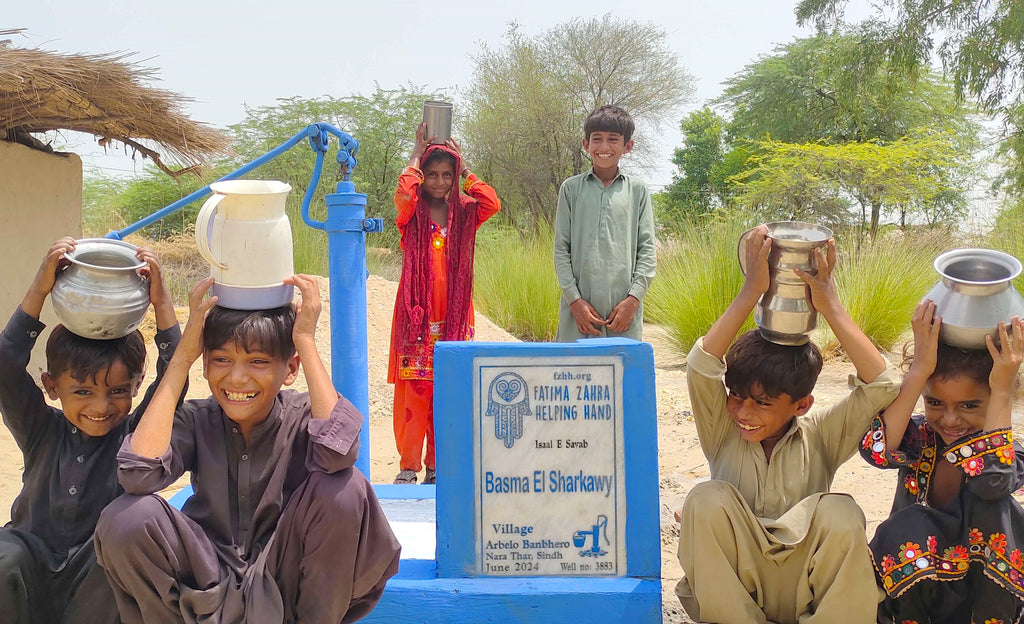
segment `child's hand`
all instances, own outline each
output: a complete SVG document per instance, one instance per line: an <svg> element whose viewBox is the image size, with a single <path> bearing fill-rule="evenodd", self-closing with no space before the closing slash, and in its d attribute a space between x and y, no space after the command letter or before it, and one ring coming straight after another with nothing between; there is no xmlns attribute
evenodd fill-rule
<svg viewBox="0 0 1024 624"><path fill-rule="evenodd" d="M817 273L813 275L795 267L794 272L810 287L811 295L811 301L814 307L828 318L828 314L841 309L841 305L833 277L833 273L836 265L836 251L834 238L830 238L827 242L827 253L823 253L819 247L812 252L817 266Z"/></svg>
<svg viewBox="0 0 1024 624"><path fill-rule="evenodd" d="M1014 317L1011 322L1012 328L1012 342L1005 323L1001 321L998 326L998 331L1000 339L1000 347L996 347L991 336L986 336L986 345L993 360L993 367L990 374L989 381L990 388L993 393L1000 391L1007 393L1012 392L1017 379L1018 371L1024 355L1024 322L1018 317Z"/></svg>
<svg viewBox="0 0 1024 624"><path fill-rule="evenodd" d="M444 144L456 154L459 168L458 175L459 178L463 178L467 176L469 171L462 156L460 147L453 137L451 138Z"/></svg>
<svg viewBox="0 0 1024 624"><path fill-rule="evenodd" d="M639 300L631 295L627 295L627 297L617 304L607 319L609 329L614 332L621 333L629 329L632 323L639 305Z"/></svg>
<svg viewBox="0 0 1024 624"><path fill-rule="evenodd" d="M914 353L911 371L915 372L923 379L928 379L934 372L937 362L937 353L941 323L941 317L935 316L935 304L930 299L926 299L917 305L912 316L912 326L914 338Z"/></svg>
<svg viewBox="0 0 1024 624"><path fill-rule="evenodd" d="M158 258L155 253L151 249L144 247L140 247L135 256L141 261L146 262L148 266L140 270L140 273L149 279L149 290L150 300L154 308L164 305L173 305L168 287L162 276L161 266Z"/></svg>
<svg viewBox="0 0 1024 624"><path fill-rule="evenodd" d="M216 303L218 297L212 296L204 300L204 296L213 284L214 278L210 277L196 284L189 293L189 317L174 355L175 360L179 357L186 358L189 363L195 362L203 353L203 333L206 317L209 311Z"/></svg>
<svg viewBox="0 0 1024 624"><path fill-rule="evenodd" d="M427 126L425 122L421 122L417 127L414 146L411 158L418 161L420 159L427 148L436 137L436 135L429 138L426 137Z"/></svg>
<svg viewBox="0 0 1024 624"><path fill-rule="evenodd" d="M591 304L581 297L570 305L570 310L576 322L578 330L582 335L601 335L600 331L593 326L597 325L604 326L609 322L599 316Z"/></svg>
<svg viewBox="0 0 1024 624"><path fill-rule="evenodd" d="M770 284L770 273L767 260L771 249L771 240L768 236L768 225L762 224L752 230L746 238L744 254L746 274L743 288L752 290L758 297L768 289Z"/></svg>
<svg viewBox="0 0 1024 624"><path fill-rule="evenodd" d="M58 271L70 262L64 258L65 254L75 249L76 241L73 237L63 237L54 242L48 250L20 306L23 312L32 317L38 319L41 313L44 301L53 289Z"/></svg>
<svg viewBox="0 0 1024 624"><path fill-rule="evenodd" d="M54 242L48 250L39 268L30 288L46 297L51 292L56 280L57 271L70 263L63 256L76 248L76 240L71 237L63 237Z"/></svg>
<svg viewBox="0 0 1024 624"><path fill-rule="evenodd" d="M318 320L322 307L319 288L316 280L308 275L297 274L285 279L284 283L294 284L299 289L301 296L300 301L296 303L296 316L293 328L293 342L297 345L303 338L315 341L315 334Z"/></svg>

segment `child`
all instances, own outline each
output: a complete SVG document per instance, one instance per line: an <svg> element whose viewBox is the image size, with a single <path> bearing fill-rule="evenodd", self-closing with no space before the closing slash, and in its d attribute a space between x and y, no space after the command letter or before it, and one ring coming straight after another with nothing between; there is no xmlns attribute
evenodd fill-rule
<svg viewBox="0 0 1024 624"><path fill-rule="evenodd" d="M316 349L315 330L321 302L315 279L299 275L286 279L301 291L301 304L268 310L239 311L213 307L217 297L202 300L213 278L202 281L189 293L190 313L180 345L135 432L126 439L118 456L120 481L128 493L110 504L101 516L96 533L96 554L112 585L123 623L131 624L172 622L321 623L353 622L371 611L381 596L386 580L397 572L400 548L366 478L354 468L363 416L335 390ZM174 407L194 361L201 356L212 396ZM186 471L190 471L194 494L179 512L155 493L171 484ZM281 390L296 379L301 358L309 393Z"/></svg>
<svg viewBox="0 0 1024 624"><path fill-rule="evenodd" d="M628 113L619 107L607 105L596 109L585 119L583 147L592 160L592 171L566 179L559 190L554 233L554 264L562 294L556 340L560 342L571 342L586 336L623 336L637 340L642 340L643 311L642 300L655 274L656 262L654 220L650 194L642 181L621 172L618 167L620 159L632 151L634 123Z"/></svg>
<svg viewBox="0 0 1024 624"><path fill-rule="evenodd" d="M472 300L473 262L476 233L481 224L500 210L500 203L494 190L474 175L463 163L458 144L452 139L444 145L431 144L426 135L426 124L419 125L411 158L399 178L394 200L403 253L403 265L394 312L389 359L388 381L395 384L393 420L396 442L400 457L400 471L393 483L416 483L419 470L426 463L425 483L436 483L433 414L433 353L436 340L469 340L473 339L474 317ZM458 180L462 176L462 189L467 198L459 192ZM423 460L424 436L426 440L426 456Z"/></svg>
<svg viewBox="0 0 1024 624"><path fill-rule="evenodd" d="M682 508L679 559L685 575L675 590L688 614L697 621L729 623L832 623L867 624L874 621L878 596L867 550L864 515L850 496L828 493L837 468L854 454L871 418L896 397L898 376L840 304L832 274L835 264L835 242L829 239L827 256L816 250L817 274L798 273L810 288L812 304L824 316L858 373L850 395L830 408L812 411L812 390L823 363L816 345L782 346L767 341L755 330L742 335L729 345L769 283L768 254L772 243L763 224L748 237L745 249L747 276L739 295L688 355L688 386L701 446L709 462L712 480L693 487Z"/></svg>
<svg viewBox="0 0 1024 624"><path fill-rule="evenodd" d="M880 622L891 616L898 623L1008 624L1019 621L1024 593L1024 510L1010 495L1024 483L1024 449L1014 443L1011 428L1011 397L1024 351L1021 320L1012 319L1012 343L1005 325L999 324L1000 349L987 337L987 350L964 350L939 343L940 318L935 315L935 304L928 300L918 305L913 315L914 355L897 399L873 420L861 447L862 456L877 467L900 469L891 516L879 525L870 544L874 567L887 598L880 609ZM911 416L919 396L924 400L924 416Z"/></svg>
<svg viewBox="0 0 1024 624"><path fill-rule="evenodd" d="M93 533L101 510L122 493L116 477L116 452L150 399L181 336L157 257L149 250L139 249L137 257L148 264L149 290L156 317L158 350L157 376L134 414L129 414L143 378L146 356L145 344L139 331L111 341L78 337L59 324L52 331L46 345L47 371L42 374L42 383L50 398L59 401L62 409L50 407L26 370L33 346L45 326L38 320L45 300L53 287L65 253L75 250L74 238L61 238L50 247L30 287L0 337L0 407L4 422L24 455L23 487L14 503L10 523L0 531L0 609L6 622L118 623L119 619L111 590L94 556Z"/></svg>

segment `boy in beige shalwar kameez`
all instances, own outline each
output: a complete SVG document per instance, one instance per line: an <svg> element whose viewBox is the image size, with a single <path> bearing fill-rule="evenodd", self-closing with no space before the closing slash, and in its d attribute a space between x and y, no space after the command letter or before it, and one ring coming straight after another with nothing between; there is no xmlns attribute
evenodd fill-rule
<svg viewBox="0 0 1024 624"><path fill-rule="evenodd" d="M814 306L823 314L858 372L850 395L829 409L811 411L813 386L821 367L821 354L813 344L794 347L771 344L755 331L744 334L728 347L769 283L767 227L759 226L748 239L745 251L748 270L745 284L733 303L688 355L688 386L702 449L708 459L713 480L694 486L677 516L682 520L679 559L685 575L675 590L688 614L700 622L804 624L819 623L869 624L874 621L879 595L867 549L864 514L848 495L828 493L836 469L855 453L871 418L892 401L898 393L899 377L841 306L831 276L835 263L834 241L829 241L827 256L817 251L818 275L801 274L810 287Z"/></svg>

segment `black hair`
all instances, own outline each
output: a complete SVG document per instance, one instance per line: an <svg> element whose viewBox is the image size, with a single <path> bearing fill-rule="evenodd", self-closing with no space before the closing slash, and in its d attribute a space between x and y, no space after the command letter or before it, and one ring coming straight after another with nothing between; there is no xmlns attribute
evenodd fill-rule
<svg viewBox="0 0 1024 624"><path fill-rule="evenodd" d="M84 382L90 378L97 382L96 376L102 371L108 371L117 360L123 362L131 378L143 374L146 360L146 351L144 339L138 329L120 338L105 340L90 339L76 335L61 324L54 327L47 341L45 348L47 371L52 378L66 372L79 382Z"/></svg>
<svg viewBox="0 0 1024 624"><path fill-rule="evenodd" d="M203 332L204 350L209 351L218 349L231 342L247 352L259 351L285 361L296 352L292 337L295 315L294 309L289 305L266 310L237 310L215 306L210 311L206 319Z"/></svg>
<svg viewBox="0 0 1024 624"><path fill-rule="evenodd" d="M785 392L794 402L811 394L823 365L822 353L812 341L800 346L779 345L766 340L758 330L751 330L738 337L726 354L726 365L725 382L730 391L743 398L748 398L754 383L759 384L768 397L775 398Z"/></svg>
<svg viewBox="0 0 1024 624"><path fill-rule="evenodd" d="M613 105L604 105L591 112L584 122L584 136L589 142L592 132L611 132L621 134L625 143L631 140L635 127L634 121L628 113L620 107Z"/></svg>
<svg viewBox="0 0 1024 624"><path fill-rule="evenodd" d="M930 378L934 379L947 380L961 376L966 377L986 387L989 387L989 378L993 365L993 360L987 349L966 349L939 342L937 350L936 367ZM904 344L903 355L903 360L901 367L904 373L908 371L914 359L911 342Z"/></svg>
<svg viewBox="0 0 1024 624"><path fill-rule="evenodd" d="M455 156L443 149L434 149L421 164L421 169L425 169L429 165L437 161L444 161L451 165L453 169L453 171L457 164Z"/></svg>

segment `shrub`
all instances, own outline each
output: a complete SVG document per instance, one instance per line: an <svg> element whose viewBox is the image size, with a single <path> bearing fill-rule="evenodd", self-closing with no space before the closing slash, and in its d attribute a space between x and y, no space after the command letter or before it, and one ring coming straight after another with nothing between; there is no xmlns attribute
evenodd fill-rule
<svg viewBox="0 0 1024 624"><path fill-rule="evenodd" d="M474 300L477 308L491 320L522 340L549 341L554 339L557 327L559 304L561 293L555 274L552 254L553 246L553 232L550 226L542 223L535 232L522 233L512 228L485 227L480 230L475 257Z"/></svg>
<svg viewBox="0 0 1024 624"><path fill-rule="evenodd" d="M845 239L838 244L839 262L834 275L841 300L852 318L870 339L883 350L891 351L904 334L910 330L910 319L916 305L939 279L932 265L936 256L944 250L955 247L946 230L928 230L920 232L892 232L865 243L858 251L852 243L844 246ZM838 342L822 318L815 336L816 342L827 352L838 351Z"/></svg>
<svg viewBox="0 0 1024 624"><path fill-rule="evenodd" d="M680 240L667 242L659 251L657 274L645 299L645 319L666 326L671 339L680 350L687 353L696 340L705 333L729 305L742 285L744 279L738 264L737 249L739 237L753 225L750 218L741 214L725 213L692 222L680 231L687 232ZM743 330L753 327L752 318L748 320Z"/></svg>

